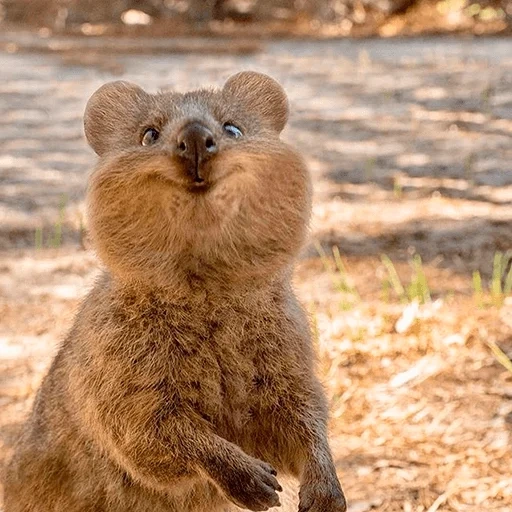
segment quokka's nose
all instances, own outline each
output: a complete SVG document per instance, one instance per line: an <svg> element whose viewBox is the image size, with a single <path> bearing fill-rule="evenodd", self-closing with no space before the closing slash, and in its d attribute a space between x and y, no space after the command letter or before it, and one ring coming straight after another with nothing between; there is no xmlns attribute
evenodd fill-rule
<svg viewBox="0 0 512 512"><path fill-rule="evenodd" d="M180 157L185 160L188 172L192 175L195 181L201 183L204 179L201 164L217 152L217 144L213 134L210 129L200 122L194 121L184 126L177 135L176 144L176 154Z"/></svg>

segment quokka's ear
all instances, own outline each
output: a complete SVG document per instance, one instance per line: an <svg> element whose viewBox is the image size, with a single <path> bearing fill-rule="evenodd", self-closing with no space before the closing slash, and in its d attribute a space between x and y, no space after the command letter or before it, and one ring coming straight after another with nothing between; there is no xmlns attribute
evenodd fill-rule
<svg viewBox="0 0 512 512"><path fill-rule="evenodd" d="M249 111L256 112L265 122L268 126L280 133L287 123L289 111L288 100L285 92L281 85L274 79L264 74L251 71L243 71L232 76L228 79L223 88L223 95L228 96L233 96L243 103Z"/></svg>
<svg viewBox="0 0 512 512"><path fill-rule="evenodd" d="M142 106L152 97L137 85L123 81L114 81L101 86L91 97L87 103L84 115L84 129L87 140L94 151L100 156L109 150L121 145L122 133L126 134L126 129L134 125Z"/></svg>

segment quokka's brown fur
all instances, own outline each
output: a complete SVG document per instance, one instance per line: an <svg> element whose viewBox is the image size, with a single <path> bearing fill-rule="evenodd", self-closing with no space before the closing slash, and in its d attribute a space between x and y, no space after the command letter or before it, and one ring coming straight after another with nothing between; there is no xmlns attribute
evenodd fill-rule
<svg viewBox="0 0 512 512"><path fill-rule="evenodd" d="M285 506L303 512L341 512L347 509L326 439L327 412L324 394L315 375L309 325L290 285L291 268L306 236L311 202L310 178L301 157L278 137L289 116L285 93L274 79L251 71L231 76L222 89L150 95L131 83L115 82L103 86L90 99L84 116L87 140L100 157L87 189L90 236L106 269L84 301L70 331L43 382L8 469L5 490L5 512L215 512L248 509L256 511L278 506L281 488L276 478L288 475L298 478L300 493ZM206 133L214 153L184 158L177 139L193 121L196 136ZM241 134L224 126L226 122L240 128Z"/></svg>

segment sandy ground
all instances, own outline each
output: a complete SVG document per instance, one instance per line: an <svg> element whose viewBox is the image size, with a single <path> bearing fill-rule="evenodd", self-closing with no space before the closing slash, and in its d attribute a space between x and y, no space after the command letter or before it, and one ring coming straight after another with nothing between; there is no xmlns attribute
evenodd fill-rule
<svg viewBox="0 0 512 512"><path fill-rule="evenodd" d="M505 39L480 40L422 39L269 44L262 52L241 55L183 54L127 55L105 51L57 55L0 52L0 464L4 464L35 391L59 342L70 327L75 310L99 268L84 233L83 201L87 172L95 161L83 138L81 118L87 97L105 81L121 78L137 82L149 90L170 87L183 90L200 85L217 84L241 68L267 72L282 82L289 94L293 113L284 137L304 151L316 184L311 240L297 269L296 286L317 330L321 375L331 402L331 432L336 461L353 512L380 511L512 511L512 374L497 362L488 345L495 343L512 356L512 297L474 299L471 273L479 269L485 288L492 274L494 254L512 250L512 41ZM382 253L393 261L404 285L411 279L411 258L420 254L433 301L423 305L401 303L388 286ZM331 247L339 247L346 271L334 271ZM318 259L318 245L326 252L329 264Z"/></svg>

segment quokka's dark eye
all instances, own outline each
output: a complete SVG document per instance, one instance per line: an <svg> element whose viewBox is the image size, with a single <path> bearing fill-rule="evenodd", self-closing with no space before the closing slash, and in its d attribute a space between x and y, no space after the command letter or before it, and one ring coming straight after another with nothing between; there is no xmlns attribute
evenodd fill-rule
<svg viewBox="0 0 512 512"><path fill-rule="evenodd" d="M141 142L142 146L148 146L153 144L158 140L159 136L159 131L154 128L149 128L147 129L146 129L143 135Z"/></svg>
<svg viewBox="0 0 512 512"><path fill-rule="evenodd" d="M240 128L231 123L226 123L222 126L227 135L231 137L232 138L237 139L242 138L243 134Z"/></svg>

